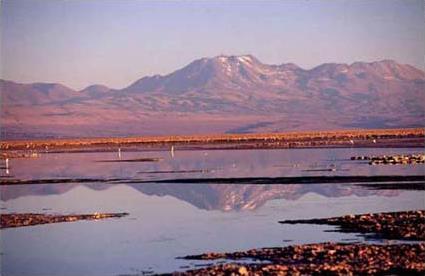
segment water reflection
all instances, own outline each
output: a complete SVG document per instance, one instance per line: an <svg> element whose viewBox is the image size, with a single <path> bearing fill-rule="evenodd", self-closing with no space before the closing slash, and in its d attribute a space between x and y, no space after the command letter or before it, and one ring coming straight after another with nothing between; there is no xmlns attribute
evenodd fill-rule
<svg viewBox="0 0 425 276"><path fill-rule="evenodd" d="M135 192L134 186L124 185L112 185L101 191L92 188L102 189L106 186L93 186L79 185L64 193L45 196L27 196L1 202L8 212L77 213L110 212L129 212L130 216L119 220L106 220L95 222L78 222L35 226L26 228L2 229L3 275L114 275L130 273L134 270L152 270L158 273L175 271L188 264L192 269L194 265L175 257L211 251L229 251L246 250L251 248L281 246L291 244L307 243L331 241L342 242L348 239L364 240L354 234L327 232L323 230L333 230L332 226L298 225L280 225L278 221L288 219L317 218L343 215L349 213L360 213L390 211L398 211L421 208L423 204L423 193L404 191L392 197L378 195L358 196L340 186L341 197L326 197L313 192L307 192L296 200L280 198L271 199L257 209L232 212L200 209L194 205L212 208L234 204L229 196L230 201L221 202L217 195L226 193L233 189L229 186L208 187L211 191L204 193L197 191L192 194L190 204L165 192L157 194L153 191ZM249 190L261 187L240 186L239 194L250 194ZM317 190L326 195L331 187L316 185ZM153 189L154 185L137 185L138 188ZM274 186L262 191L264 196L278 186ZM286 192L290 198L297 193L290 190ZM213 188L223 188L218 193ZM204 195L212 195L207 200ZM180 192L186 188L181 186ZM161 187L166 190L167 186Z"/></svg>
<svg viewBox="0 0 425 276"><path fill-rule="evenodd" d="M362 197L375 195L378 196L393 197L398 195L401 191L393 190L370 190L354 185L318 184L267 185L212 184L151 184L148 183L144 184L120 184L130 186L135 190L146 195L155 196L171 196L175 198L186 202L200 209L207 210L220 210L225 211L252 210L260 207L270 200L281 199L295 201L307 194L312 193L326 197L334 197L355 196ZM67 192L79 186L71 184L43 184L39 185L27 185L5 186L0 187L1 195L0 193L1 200L6 201L27 196L38 196L59 195ZM108 189L117 185L98 183L81 185L96 191L100 191Z"/></svg>
<svg viewBox="0 0 425 276"><path fill-rule="evenodd" d="M77 178L134 178L147 180L171 177L187 178L226 177L262 177L329 175L390 175L394 174L405 175L422 175L424 171L424 165L372 166L363 161L353 161L349 160L351 156L362 155L381 155L418 153L421 149L378 149L294 149L272 150L195 150L177 151L173 159L167 151L145 152L121 152L121 158L126 160L145 158L161 159L159 162L97 162L104 160L118 160L115 152L69 153L65 154L55 153L43 154L38 158L16 159L9 160L9 173L18 179ZM320 171L320 169L336 168L335 170L327 171ZM165 173L154 173L163 171Z"/></svg>
<svg viewBox="0 0 425 276"><path fill-rule="evenodd" d="M329 241L363 241L362 237L346 233L325 232L334 228L330 226L298 225L281 225L277 222L281 220L340 216L349 213L360 213L409 210L423 208L424 191L372 190L349 184L313 184L271 185L142 183L119 184L97 183L16 185L0 186L2 212L80 213L109 212L129 212L130 216L119 220L107 220L96 222L77 222L1 230L2 275L113 275L137 273L147 270L159 273L192 268L197 264L175 258L210 251L236 251L254 248ZM33 159L9 159L9 170L14 179L97 178L101 179L116 178L151 180L175 178L266 177L329 175L424 175L424 166L370 166L364 163L348 160L351 156L418 153L418 149L349 149L186 151L174 150L174 158L168 152L127 152L121 149L121 159L162 158L157 162L95 162L101 160L117 159L117 153L95 153L45 154ZM336 171L317 171L318 169L336 167Z"/></svg>
<svg viewBox="0 0 425 276"><path fill-rule="evenodd" d="M348 160L354 155L373 155L409 153L417 153L419 149L287 149L283 150L241 150L177 151L171 155L167 151L147 152L118 152L119 159L140 159L161 158L160 162L97 162L101 160L112 160L117 158L117 152L95 152L89 153L45 154L35 159L14 159L9 161L7 167L12 172L15 179L40 179L73 178L77 179L98 178L102 179L113 178L138 179L145 181L152 181L161 179L239 177L254 177L360 175L423 175L425 165L371 166L364 162ZM268 200L278 199L297 200L309 192L328 197L337 197L354 195L358 197L376 195L389 197L398 195L399 191L375 191L352 185L325 184L321 185L242 185L220 184L161 184L136 184L127 184L135 190L147 195L170 196L189 203L198 208L206 210L252 210L264 205ZM20 197L36 195L41 196L63 194L80 185L99 191L109 189L113 184L101 183L76 184L28 185L0 186L0 199L6 201ZM321 170L324 168L332 168L332 170Z"/></svg>

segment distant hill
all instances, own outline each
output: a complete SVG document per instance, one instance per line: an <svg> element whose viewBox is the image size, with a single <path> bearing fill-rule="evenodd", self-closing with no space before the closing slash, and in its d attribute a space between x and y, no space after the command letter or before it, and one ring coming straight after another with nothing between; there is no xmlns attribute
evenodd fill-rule
<svg viewBox="0 0 425 276"><path fill-rule="evenodd" d="M124 89L116 90L100 85L92 85L80 91L75 91L62 85L45 83L23 84L0 80L2 137L9 138L36 137L117 136L138 135L208 133L274 132L292 130L413 127L425 126L425 73L417 68L387 60L368 63L359 61L349 65L329 63L307 70L290 63L278 65L264 64L251 55L237 56L221 56L199 59L168 75L143 77Z"/></svg>

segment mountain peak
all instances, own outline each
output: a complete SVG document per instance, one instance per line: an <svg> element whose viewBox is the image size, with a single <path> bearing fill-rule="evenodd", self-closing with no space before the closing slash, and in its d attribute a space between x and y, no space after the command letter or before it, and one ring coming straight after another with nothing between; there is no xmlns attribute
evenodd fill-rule
<svg viewBox="0 0 425 276"><path fill-rule="evenodd" d="M220 55L213 58L211 59L217 61L218 61L222 63L237 63L248 64L261 63L257 58L252 55L248 54L244 55Z"/></svg>
<svg viewBox="0 0 425 276"><path fill-rule="evenodd" d="M399 64L394 60L390 59L382 59L384 60L379 60L371 63L383 64L390 65L395 65Z"/></svg>
<svg viewBox="0 0 425 276"><path fill-rule="evenodd" d="M83 91L95 89L110 89L110 88L104 85L98 84L92 84L94 85L90 85L80 91Z"/></svg>
<svg viewBox="0 0 425 276"><path fill-rule="evenodd" d="M80 91L79 92L83 94L86 94L92 96L100 96L111 90L110 88L104 85L96 84L95 84L87 87Z"/></svg>
<svg viewBox="0 0 425 276"><path fill-rule="evenodd" d="M98 84L93 84L95 85L90 85L85 88L79 91L83 93L85 92L96 91L105 91L110 90L110 88L104 85Z"/></svg>
<svg viewBox="0 0 425 276"><path fill-rule="evenodd" d="M416 68L410 65L397 63L396 61L389 59L382 60L371 62L358 62L352 63L349 67L354 70L367 71L373 74L378 75L388 80L393 79L419 80L425 80L425 74L423 71Z"/></svg>
<svg viewBox="0 0 425 276"><path fill-rule="evenodd" d="M145 77L137 81L125 90L133 93L146 92L158 92L173 95L179 95L187 92L221 90L221 91L242 89L250 91L263 87L276 86L287 86L308 75L313 78L323 80L338 79L341 84L346 78L359 78L366 75L380 79L391 80L412 80L425 78L423 72L411 66L399 64L392 60L385 60L373 62L358 62L350 65L342 63L326 63L309 70L305 70L292 63L273 65L264 64L251 54L242 55L221 55L201 58L170 74L162 76Z"/></svg>
<svg viewBox="0 0 425 276"><path fill-rule="evenodd" d="M73 91L72 89L65 86L61 84L57 83L50 83L39 82L30 84L27 85L32 85L34 88L39 90L40 91L45 93L49 93L53 91L61 90L66 91Z"/></svg>

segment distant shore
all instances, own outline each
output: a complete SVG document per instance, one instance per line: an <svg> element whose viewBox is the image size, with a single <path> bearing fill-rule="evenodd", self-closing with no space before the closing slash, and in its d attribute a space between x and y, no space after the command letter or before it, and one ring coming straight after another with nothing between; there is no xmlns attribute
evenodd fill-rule
<svg viewBox="0 0 425 276"><path fill-rule="evenodd" d="M425 147L425 129L419 128L411 128L409 129L373 129L351 130L321 131L277 133L233 134L199 135L165 136L144 136L120 138L90 138L56 139L18 140L4 140L0 142L0 150L4 152L18 150L41 151L76 151L81 150L85 151L96 150L106 151L111 150L139 147L144 147L148 149L168 149L172 146L188 149L241 149L284 148L306 148L329 147Z"/></svg>

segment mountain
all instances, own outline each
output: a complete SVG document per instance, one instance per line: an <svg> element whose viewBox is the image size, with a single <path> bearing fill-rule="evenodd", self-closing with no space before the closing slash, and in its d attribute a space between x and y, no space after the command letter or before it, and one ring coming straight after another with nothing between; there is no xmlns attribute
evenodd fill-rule
<svg viewBox="0 0 425 276"><path fill-rule="evenodd" d="M75 91L59 84L36 83L32 84L20 84L8 81L0 81L2 102L1 107L2 136L7 138L61 136L115 136L138 135L241 132L273 132L291 130L404 127L419 127L425 124L425 73L417 68L390 60L344 64L329 63L307 70L290 63L275 65L264 64L252 55L236 56L219 56L211 58L201 58L170 74L143 77L124 89L112 89L99 85L92 85L80 91Z"/></svg>
<svg viewBox="0 0 425 276"><path fill-rule="evenodd" d="M101 97L103 96L107 93L111 91L112 90L108 87L103 85L99 85L97 84L95 85L91 85L80 91L81 94L87 96L94 97L92 98Z"/></svg>
<svg viewBox="0 0 425 276"><path fill-rule="evenodd" d="M79 97L79 93L67 87L60 84L50 83L19 84L11 81L0 80L0 88L2 99L2 105L6 108L10 106L28 106L48 104L58 104L75 97Z"/></svg>

